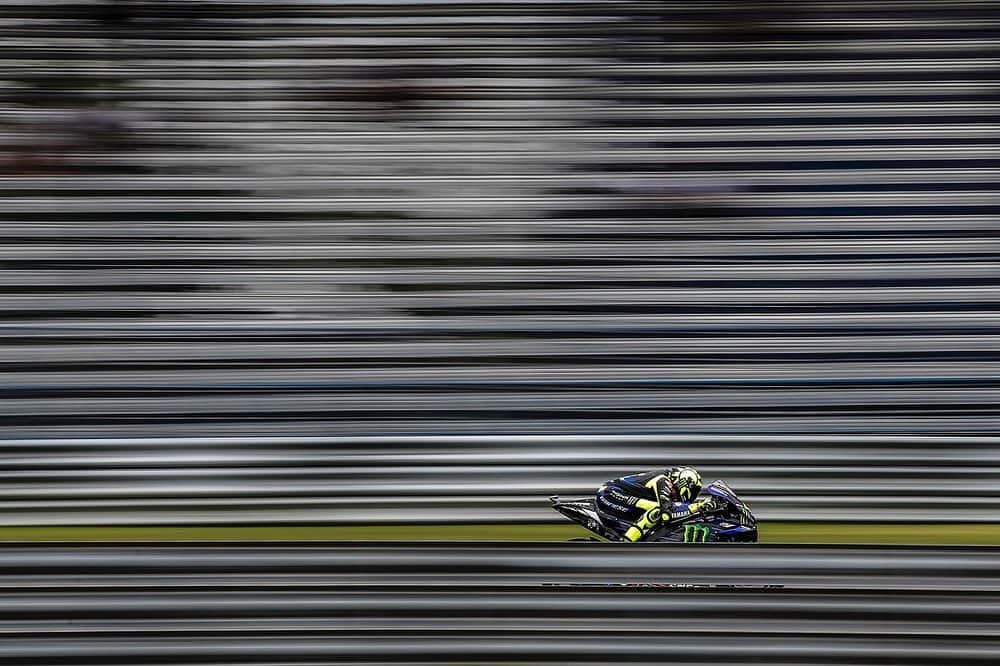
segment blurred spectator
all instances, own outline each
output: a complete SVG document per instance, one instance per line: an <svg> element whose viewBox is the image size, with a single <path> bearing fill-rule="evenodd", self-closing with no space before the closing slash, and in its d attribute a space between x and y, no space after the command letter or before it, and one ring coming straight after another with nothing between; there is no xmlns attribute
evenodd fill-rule
<svg viewBox="0 0 1000 666"><path fill-rule="evenodd" d="M626 217L661 217L667 220L671 218L711 217L725 217L731 214L732 196L744 190L741 186L734 182L702 176L695 178L687 178L679 176L666 176L655 179L637 179L618 182L612 190L616 195L639 200L615 208Z"/></svg>
<svg viewBox="0 0 1000 666"><path fill-rule="evenodd" d="M139 117L136 113L118 110L106 105L58 111L50 108L44 115L29 112L21 121L8 124L10 137L6 143L7 159L0 161L5 170L14 173L75 173L89 169L85 163L75 159L77 153L114 153L132 149L140 139L135 127ZM103 165L102 170L131 172L136 169Z"/></svg>
<svg viewBox="0 0 1000 666"><path fill-rule="evenodd" d="M383 113L390 116L404 115L419 108L424 95L418 74L415 70L408 68L384 71L371 80L370 86L366 87L362 95L365 102L372 105Z"/></svg>
<svg viewBox="0 0 1000 666"><path fill-rule="evenodd" d="M791 24L803 15L803 4L795 1L765 0L746 1L732 0L719 0L698 5L679 6L676 2L662 1L639 5L637 9L631 9L630 17L633 27L646 37L652 36L647 32L650 26L660 26L663 31L660 35L662 39L687 41L690 37L702 42L707 37L712 39L740 43L784 38L796 28Z"/></svg>
<svg viewBox="0 0 1000 666"><path fill-rule="evenodd" d="M735 41L749 42L783 38L794 28L790 24L800 16L801 8L798 2L770 0L758 0L753 2L723 2L715 18L719 38Z"/></svg>
<svg viewBox="0 0 1000 666"><path fill-rule="evenodd" d="M124 0L107 0L95 8L94 19L101 26L111 31L117 31L128 27L134 20L134 9L131 2Z"/></svg>

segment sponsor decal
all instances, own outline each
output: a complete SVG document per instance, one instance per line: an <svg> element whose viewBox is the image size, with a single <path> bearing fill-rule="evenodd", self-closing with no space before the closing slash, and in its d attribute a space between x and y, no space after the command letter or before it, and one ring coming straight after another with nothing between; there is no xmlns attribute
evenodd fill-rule
<svg viewBox="0 0 1000 666"><path fill-rule="evenodd" d="M705 543L710 533L710 529L708 525L698 524L686 524L684 534L684 543Z"/></svg>
<svg viewBox="0 0 1000 666"><path fill-rule="evenodd" d="M605 508L613 509L627 515L633 511L632 507L622 505L611 501L606 497L599 497L599 504Z"/></svg>

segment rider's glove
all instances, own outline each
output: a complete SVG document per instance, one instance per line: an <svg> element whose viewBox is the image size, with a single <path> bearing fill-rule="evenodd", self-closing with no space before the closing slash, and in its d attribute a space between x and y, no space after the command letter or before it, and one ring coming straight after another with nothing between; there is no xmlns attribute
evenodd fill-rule
<svg viewBox="0 0 1000 666"><path fill-rule="evenodd" d="M722 503L717 500L713 495L703 500L691 503L689 507L692 513L708 514L722 508Z"/></svg>

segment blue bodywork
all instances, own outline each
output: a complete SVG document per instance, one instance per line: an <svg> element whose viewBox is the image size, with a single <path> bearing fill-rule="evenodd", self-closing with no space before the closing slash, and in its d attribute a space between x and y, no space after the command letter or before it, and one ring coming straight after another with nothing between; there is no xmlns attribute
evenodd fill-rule
<svg viewBox="0 0 1000 666"><path fill-rule="evenodd" d="M685 520L664 525L646 538L646 542L689 543L758 542L757 522L748 504L739 498L724 481L715 481L704 488L703 492L722 500L723 507L717 512L707 516L697 515ZM622 525L607 525L596 512L593 497L566 501L554 495L551 499L555 510L601 537L611 541L621 541Z"/></svg>

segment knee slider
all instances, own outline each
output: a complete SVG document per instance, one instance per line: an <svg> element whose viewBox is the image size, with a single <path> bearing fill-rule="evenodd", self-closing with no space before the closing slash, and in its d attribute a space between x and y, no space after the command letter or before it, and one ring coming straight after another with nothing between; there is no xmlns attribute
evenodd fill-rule
<svg viewBox="0 0 1000 666"><path fill-rule="evenodd" d="M655 525L659 523L661 518L661 511L658 505L645 513L640 519L637 524L644 529Z"/></svg>

